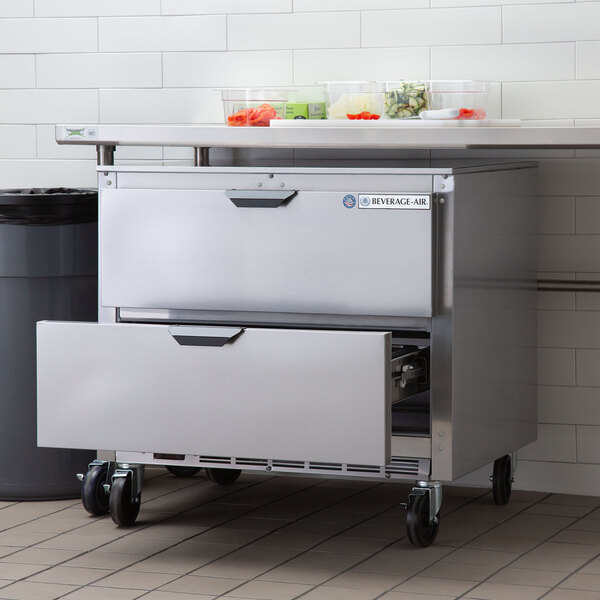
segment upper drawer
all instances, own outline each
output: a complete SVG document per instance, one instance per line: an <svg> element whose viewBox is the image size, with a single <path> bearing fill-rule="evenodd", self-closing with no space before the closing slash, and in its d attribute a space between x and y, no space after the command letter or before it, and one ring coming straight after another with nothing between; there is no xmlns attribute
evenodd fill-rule
<svg viewBox="0 0 600 600"><path fill-rule="evenodd" d="M280 203L272 197L277 192L209 190L104 190L101 196L101 300L103 306L146 308L421 317L432 316L432 207L375 209L359 208L360 196L354 193L355 203L344 201L347 192L300 191ZM412 190L402 189L378 197L405 196Z"/></svg>

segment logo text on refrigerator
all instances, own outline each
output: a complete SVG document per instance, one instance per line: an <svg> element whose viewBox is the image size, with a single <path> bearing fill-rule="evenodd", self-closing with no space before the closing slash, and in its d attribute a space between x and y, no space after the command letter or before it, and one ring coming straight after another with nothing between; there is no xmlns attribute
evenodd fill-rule
<svg viewBox="0 0 600 600"><path fill-rule="evenodd" d="M358 196L358 205L360 209L399 209L428 210L431 208L431 194L363 194Z"/></svg>

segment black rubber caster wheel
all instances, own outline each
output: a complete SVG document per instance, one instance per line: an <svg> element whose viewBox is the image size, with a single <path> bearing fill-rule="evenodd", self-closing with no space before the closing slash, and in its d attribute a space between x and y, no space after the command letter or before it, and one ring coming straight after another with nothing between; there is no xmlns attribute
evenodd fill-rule
<svg viewBox="0 0 600 600"><path fill-rule="evenodd" d="M83 479L81 494L82 503L85 510L90 514L96 516L101 516L106 515L109 511L109 497L102 486L107 482L107 475L108 469L106 465L95 465L88 469Z"/></svg>
<svg viewBox="0 0 600 600"><path fill-rule="evenodd" d="M512 484L512 474L511 459L510 455L506 455L494 461L492 481L493 500L496 505L503 505L507 504L511 496Z"/></svg>
<svg viewBox="0 0 600 600"><path fill-rule="evenodd" d="M407 508L407 517L406 521L408 537L411 543L416 546L425 547L430 546L434 541L437 535L439 526L439 513L432 519L430 518L429 497L429 493L424 490L422 491L413 491L409 496Z"/></svg>
<svg viewBox="0 0 600 600"><path fill-rule="evenodd" d="M221 485L229 485L234 483L240 476L242 471L234 469L229 469L207 468L206 471L208 478L212 481Z"/></svg>
<svg viewBox="0 0 600 600"><path fill-rule="evenodd" d="M109 509L112 520L118 525L123 526L130 526L134 524L139 513L141 502L141 492L136 498L132 498L131 493L131 487L132 485L131 476L115 478L111 486L109 502Z"/></svg>
<svg viewBox="0 0 600 600"><path fill-rule="evenodd" d="M177 477L184 478L192 477L201 471L201 467L191 467L183 466L169 465L165 467L169 472Z"/></svg>

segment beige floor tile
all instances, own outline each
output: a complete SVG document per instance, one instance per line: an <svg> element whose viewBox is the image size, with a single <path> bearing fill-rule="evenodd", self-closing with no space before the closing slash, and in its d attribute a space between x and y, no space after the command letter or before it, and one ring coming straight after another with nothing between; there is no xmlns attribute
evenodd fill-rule
<svg viewBox="0 0 600 600"><path fill-rule="evenodd" d="M72 591L78 589L74 586L62 585L56 584L27 582L20 581L3 588L0 593L3 600L53 600L61 597Z"/></svg>
<svg viewBox="0 0 600 600"><path fill-rule="evenodd" d="M211 577L191 576L184 576L162 586L159 591L174 592L180 592L188 594L221 595L236 587L240 586L245 581L238 579L231 579Z"/></svg>
<svg viewBox="0 0 600 600"><path fill-rule="evenodd" d="M200 534L196 539L202 542L209 543L231 544L242 545L246 544L266 535L266 532L251 530L247 530L225 529L217 526L216 528L208 530Z"/></svg>
<svg viewBox="0 0 600 600"><path fill-rule="evenodd" d="M21 563L47 565L55 565L73 558L79 554L77 551L35 548L26 548L10 555L3 557L0 562Z"/></svg>
<svg viewBox="0 0 600 600"><path fill-rule="evenodd" d="M577 521L570 526L568 530L575 531L579 531L600 532L600 519L596 518L594 519L588 518L584 518Z"/></svg>
<svg viewBox="0 0 600 600"><path fill-rule="evenodd" d="M445 562L440 561L422 571L420 575L424 577L437 577L441 578L465 580L477 582L482 581L494 573L498 567L494 565L474 565Z"/></svg>
<svg viewBox="0 0 600 600"><path fill-rule="evenodd" d="M150 556L167 548L173 545L173 540L159 540L143 538L138 538L132 534L111 542L102 547L103 552L120 553L127 553Z"/></svg>
<svg viewBox="0 0 600 600"><path fill-rule="evenodd" d="M350 568L364 560L364 556L335 553L327 553L310 551L290 560L285 565L292 566L303 568L314 568L337 569L340 571Z"/></svg>
<svg viewBox="0 0 600 600"><path fill-rule="evenodd" d="M583 573L600 575L600 557L598 557L584 565L579 572ZM575 568L569 569L569 571L575 571L577 567L573 567ZM584 561L585 563L584 559L579 559L581 561L581 565Z"/></svg>
<svg viewBox="0 0 600 600"><path fill-rule="evenodd" d="M389 557L376 556L360 562L353 567L355 571L371 573L413 575L417 574L430 566L434 560L419 560L415 558L407 558L399 561L397 558Z"/></svg>
<svg viewBox="0 0 600 600"><path fill-rule="evenodd" d="M586 506L565 504L558 504L538 503L525 510L523 514L527 515L531 514L548 515L574 517L581 517L590 511L590 507Z"/></svg>
<svg viewBox="0 0 600 600"><path fill-rule="evenodd" d="M519 585L528 585L544 587L553 587L565 578L565 572L554 572L546 570L541 570L514 568L509 567L502 570L488 580L492 583L499 583Z"/></svg>
<svg viewBox="0 0 600 600"><path fill-rule="evenodd" d="M371 600L379 595L376 591L370 590L360 590L354 589L329 587L321 586L309 592L302 596L302 600ZM226 596L222 598L225 600Z"/></svg>
<svg viewBox="0 0 600 600"><path fill-rule="evenodd" d="M254 546L281 548L297 550L302 551L316 548L323 540L323 536L318 536L306 534L299 534L287 533L282 531L278 531L272 533L255 543Z"/></svg>
<svg viewBox="0 0 600 600"><path fill-rule="evenodd" d="M313 550L319 552L327 552L344 554L365 555L371 555L377 552L386 546L389 542L385 540L373 540L366 538L355 538L348 536L337 536L314 547Z"/></svg>
<svg viewBox="0 0 600 600"><path fill-rule="evenodd" d="M68 596L68 600L133 600L147 593L143 590L120 589L118 588L84 587L79 589ZM192 599L185 598L181 600L190 600Z"/></svg>
<svg viewBox="0 0 600 600"><path fill-rule="evenodd" d="M308 585L276 582L264 581L250 581L231 591L227 595L233 597L264 600L290 600L310 590L312 586Z"/></svg>
<svg viewBox="0 0 600 600"><path fill-rule="evenodd" d="M279 533L284 534L290 534L313 535L320 539L318 539L317 543L321 542L330 537L338 534L345 530L344 526L336 523L327 523L303 520L299 520L291 523L280 530Z"/></svg>
<svg viewBox="0 0 600 600"><path fill-rule="evenodd" d="M538 555L534 554L527 554L510 564L511 568L524 569L531 569L553 571L559 571L564 573L576 570L589 559L586 558L559 556Z"/></svg>
<svg viewBox="0 0 600 600"><path fill-rule="evenodd" d="M18 563L0 563L0 580L19 580L30 576L41 571L48 569L48 567L44 565L18 564ZM64 583L70 583L65 581Z"/></svg>
<svg viewBox="0 0 600 600"><path fill-rule="evenodd" d="M20 527L1 532L0 533L0 545L5 546L14 546L25 547L37 544L52 537L55 534L49 533L45 533L22 531Z"/></svg>
<svg viewBox="0 0 600 600"><path fill-rule="evenodd" d="M232 553L238 550L238 545L227 544L204 543L194 539L185 541L172 546L156 555L167 556L188 556L204 561L200 564L205 564L208 562Z"/></svg>
<svg viewBox="0 0 600 600"><path fill-rule="evenodd" d="M542 503L553 504L565 504L587 506L591 508L600 506L600 498L593 496L583 496L557 493L559 494L553 494L542 501Z"/></svg>
<svg viewBox="0 0 600 600"><path fill-rule="evenodd" d="M564 582L561 583L559 587L562 588L597 592L600 598L600 575L580 573L577 573L567 578Z"/></svg>
<svg viewBox="0 0 600 600"><path fill-rule="evenodd" d="M587 544L595 546L597 548L597 552L600 553L600 532L583 530L568 529L557 534L552 540L558 542L570 543Z"/></svg>
<svg viewBox="0 0 600 600"><path fill-rule="evenodd" d="M68 533L59 535L37 544L38 548L58 549L84 551L88 551L100 547L113 541L114 537L107 535L92 535Z"/></svg>
<svg viewBox="0 0 600 600"><path fill-rule="evenodd" d="M361 589L377 591L381 593L390 590L404 581L408 577L400 575L393 575L377 573L370 573L354 571L347 571L326 582L324 585L341 588Z"/></svg>
<svg viewBox="0 0 600 600"><path fill-rule="evenodd" d="M475 582L471 581L463 581L459 580L425 577L414 577L396 587L393 591L412 593L434 594L454 596L462 594L474 587Z"/></svg>
<svg viewBox="0 0 600 600"><path fill-rule="evenodd" d="M487 534L490 538L493 537L502 538L510 540L532 540L538 542L545 541L559 533L561 529L540 526L519 524L509 521L502 524Z"/></svg>
<svg viewBox="0 0 600 600"><path fill-rule="evenodd" d="M143 600L213 600L216 596L211 596L196 594L184 594L173 592L164 592L159 590L155 590L143 596Z"/></svg>
<svg viewBox="0 0 600 600"><path fill-rule="evenodd" d="M172 573L182 575L193 571L207 563L204 559L199 559L188 556L183 556L165 555L162 553L157 555L133 564L129 568L132 570L143 572Z"/></svg>
<svg viewBox="0 0 600 600"><path fill-rule="evenodd" d="M110 569L120 569L125 568L146 558L144 555L124 554L100 551L91 551L71 560L67 562L62 566L80 567ZM63 553L68 551L59 551Z"/></svg>
<svg viewBox="0 0 600 600"><path fill-rule="evenodd" d="M258 563L246 562L240 562L228 557L202 567L189 574L209 577L236 578L248 580L262 575L276 565L270 565L266 565L262 562Z"/></svg>
<svg viewBox="0 0 600 600"><path fill-rule="evenodd" d="M200 534L208 529L204 526L196 526L188 524L173 524L169 521L167 522L157 523L149 527L136 531L136 537L143 539L170 540L174 542L180 541L191 538Z"/></svg>
<svg viewBox="0 0 600 600"><path fill-rule="evenodd" d="M516 539L511 536L500 536L492 534L485 534L467 543L465 547L469 548L518 553L518 554L528 552L537 546L540 542L536 540L522 539Z"/></svg>
<svg viewBox="0 0 600 600"><path fill-rule="evenodd" d="M401 560L415 560L432 561L439 560L446 556L448 556L457 551L455 547L440 545L437 541L433 545L425 548L418 548L414 546L406 539L389 546L377 553L377 557L395 558Z"/></svg>
<svg viewBox="0 0 600 600"><path fill-rule="evenodd" d="M565 543L550 541L538 546L531 550L532 555L564 556L568 557L593 558L598 554L598 550L593 545L589 545L573 543Z"/></svg>
<svg viewBox="0 0 600 600"><path fill-rule="evenodd" d="M488 510L492 509L497 512L507 514L508 517L528 509L532 504L531 502L526 502L518 501L512 498L508 504L499 506L495 505L493 502L491 494L490 494L469 503L469 508L473 510L479 510L477 509Z"/></svg>
<svg viewBox="0 0 600 600"><path fill-rule="evenodd" d="M145 573L137 571L128 570L124 570L119 572L109 575L103 579L92 584L95 586L138 589L151 590L159 587L171 581L178 576L174 574L154 573Z"/></svg>
<svg viewBox="0 0 600 600"><path fill-rule="evenodd" d="M56 566L38 573L28 578L29 581L44 583L58 583L70 585L85 585L102 578L112 573L112 570ZM16 566L30 566L28 565L13 565Z"/></svg>
<svg viewBox="0 0 600 600"><path fill-rule="evenodd" d="M89 525L83 524L80 518L71 519L65 518L58 519L50 515L32 521L28 521L18 526L18 530L37 533L59 534L71 531L85 529ZM114 524L111 519L112 529L114 530Z"/></svg>
<svg viewBox="0 0 600 600"><path fill-rule="evenodd" d="M499 568L506 565L516 559L520 555L516 553L481 549L459 548L450 553L439 561L442 563L455 563L471 565L487 565Z"/></svg>
<svg viewBox="0 0 600 600"><path fill-rule="evenodd" d="M335 569L303 568L283 565L275 568L260 576L258 580L282 582L287 583L295 583L316 585L324 582L336 576L340 571Z"/></svg>
<svg viewBox="0 0 600 600"><path fill-rule="evenodd" d="M503 584L499 583L483 583L472 591L465 595L465 598L483 600L536 600L545 594L550 588L546 587L524 586Z"/></svg>
<svg viewBox="0 0 600 600"><path fill-rule="evenodd" d="M544 527L556 529L561 529L567 527L576 521L576 517L539 514L527 514L523 513L515 516L510 521L510 523L525 527L535 526L536 527Z"/></svg>
<svg viewBox="0 0 600 600"><path fill-rule="evenodd" d="M381 596L380 600L451 600L457 598L458 596L437 595L427 594L419 594L418 596L412 593L399 592L391 591Z"/></svg>
<svg viewBox="0 0 600 600"><path fill-rule="evenodd" d="M549 592L544 598L544 600L598 600L599 597L597 592L593 592L577 590L570 590L557 588Z"/></svg>

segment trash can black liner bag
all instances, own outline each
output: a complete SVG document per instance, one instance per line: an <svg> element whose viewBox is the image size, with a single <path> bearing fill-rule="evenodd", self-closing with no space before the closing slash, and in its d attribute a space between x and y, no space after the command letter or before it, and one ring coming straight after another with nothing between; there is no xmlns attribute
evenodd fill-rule
<svg viewBox="0 0 600 600"><path fill-rule="evenodd" d="M76 498L80 493L80 485L74 474L85 471L88 462L96 456L94 452L37 447L36 396L36 322L42 320L97 321L97 194L95 190L55 188L23 190L0 190L0 500Z"/></svg>

